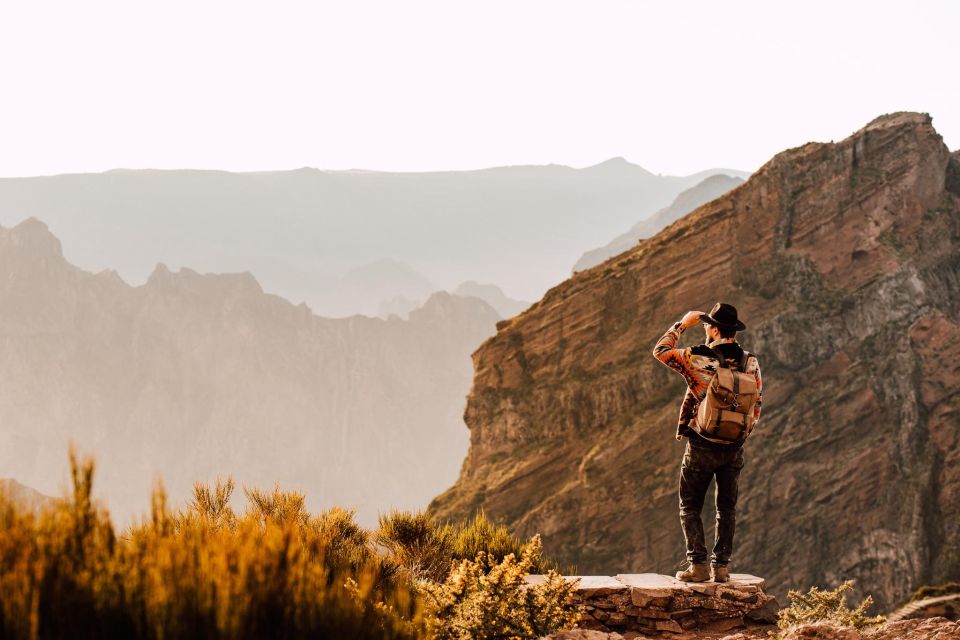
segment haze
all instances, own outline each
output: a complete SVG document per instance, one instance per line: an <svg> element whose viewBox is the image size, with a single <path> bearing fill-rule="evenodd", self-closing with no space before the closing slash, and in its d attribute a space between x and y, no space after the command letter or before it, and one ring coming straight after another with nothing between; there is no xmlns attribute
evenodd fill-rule
<svg viewBox="0 0 960 640"><path fill-rule="evenodd" d="M5 97L0 103L0 176L21 176L131 168L289 169L304 166L412 171L555 163L584 167L618 155L658 173L684 176L712 166L753 170L778 151L812 140L840 139L880 113L908 109L929 111L950 148L960 145L960 89L941 70L960 57L954 31L960 22L960 5L946 1L903 3L635 2L371 2L345 2L85 2L6 3L0 11L0 77Z"/></svg>

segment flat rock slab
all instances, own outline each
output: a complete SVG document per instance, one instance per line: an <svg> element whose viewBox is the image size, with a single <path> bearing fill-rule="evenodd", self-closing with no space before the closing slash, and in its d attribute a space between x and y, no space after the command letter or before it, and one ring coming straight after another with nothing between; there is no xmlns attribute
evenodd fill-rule
<svg viewBox="0 0 960 640"><path fill-rule="evenodd" d="M609 595L615 593L625 593L629 587L611 576L562 576L565 581L578 581L577 592L581 597L591 597ZM539 574L531 574L524 577L524 581L531 586L542 584L546 581L546 576Z"/></svg>
<svg viewBox="0 0 960 640"><path fill-rule="evenodd" d="M731 588L750 592L765 589L765 579L748 574L732 573L728 583L705 582L697 583L680 581L674 577L656 573L643 573L641 574L619 574L615 576L562 576L567 581L579 580L577 591L588 595L602 595L632 589L642 590L650 597L666 597L678 592L688 592L712 594L719 587ZM531 574L524 577L526 584L539 585L546 581L546 576L538 574Z"/></svg>
<svg viewBox="0 0 960 640"><path fill-rule="evenodd" d="M564 576L565 579L575 579L579 577L577 592L586 597L606 595L619 592L626 592L629 587L621 582L612 577L606 576Z"/></svg>
<svg viewBox="0 0 960 640"><path fill-rule="evenodd" d="M661 574L644 573L642 574L618 574L615 578L629 587L640 589L648 589L656 591L684 591L710 585L718 586L722 585L735 588L746 587L754 587L762 590L765 586L765 579L748 574L731 574L729 583L718 583L710 581L698 583L680 581L674 577Z"/></svg>

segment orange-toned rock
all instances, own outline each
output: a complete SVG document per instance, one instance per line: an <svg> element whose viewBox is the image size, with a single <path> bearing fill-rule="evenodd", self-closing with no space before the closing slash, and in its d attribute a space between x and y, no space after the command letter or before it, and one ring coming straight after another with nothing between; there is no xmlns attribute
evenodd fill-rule
<svg viewBox="0 0 960 640"><path fill-rule="evenodd" d="M734 565L765 576L773 593L854 579L884 609L905 598L918 582L944 582L955 577L960 567L948 550L960 547L960 396L953 394L960 316L960 157L948 151L926 114L900 113L880 117L841 143L811 143L779 154L743 184L627 251L556 286L521 315L507 322L473 354L475 377L464 415L471 432L471 446L456 485L435 499L430 508L437 516L460 519L481 508L522 535L542 533L547 554L588 573L666 571L683 561L683 543L677 515L676 485L682 445L673 439L683 382L649 355L656 338L688 309L708 309L718 298L735 304L748 326L741 343L761 357L765 385L764 415L746 448ZM702 330L692 329L686 345L702 340Z"/></svg>

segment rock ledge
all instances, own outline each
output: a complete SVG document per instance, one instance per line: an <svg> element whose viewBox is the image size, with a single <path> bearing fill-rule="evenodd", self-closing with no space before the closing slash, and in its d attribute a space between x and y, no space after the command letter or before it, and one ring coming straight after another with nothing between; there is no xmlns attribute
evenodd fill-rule
<svg viewBox="0 0 960 640"><path fill-rule="evenodd" d="M584 614L577 627L600 631L638 631L644 634L667 636L695 631L721 632L744 626L747 622L774 623L779 609L778 602L764 591L765 581L761 578L746 574L731 574L730 582L685 583L667 575L647 574L620 574L616 576L564 576L565 580L580 581L570 606L582 606ZM546 580L544 575L530 575L526 577L527 584L536 584Z"/></svg>

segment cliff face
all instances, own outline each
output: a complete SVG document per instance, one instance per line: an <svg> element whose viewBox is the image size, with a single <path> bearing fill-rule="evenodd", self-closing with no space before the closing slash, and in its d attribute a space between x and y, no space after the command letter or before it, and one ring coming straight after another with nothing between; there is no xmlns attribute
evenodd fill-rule
<svg viewBox="0 0 960 640"><path fill-rule="evenodd" d="M0 476L10 476L56 496L66 475L68 440L98 459L96 492L122 521L148 508L149 492L156 477L162 477L174 502L185 500L194 481L232 474L238 483L269 488L275 484L305 492L311 509L339 505L358 508L360 521L372 526L380 509L419 507L455 479L468 440L461 426L463 401L470 384L470 351L493 332L498 315L482 300L437 293L405 321L368 318L327 319L263 291L252 274L208 274L158 267L143 286L131 287L112 272L88 273L66 262L58 241L40 221L30 219L11 229L0 229Z"/></svg>
<svg viewBox="0 0 960 640"><path fill-rule="evenodd" d="M841 143L811 143L779 154L739 188L702 207L625 254L571 277L518 317L506 323L473 354L475 375L465 414L472 442L458 482L430 505L440 517L464 517L480 506L524 535L542 532L548 553L589 573L666 571L682 564L683 546L677 513L677 478L683 444L673 438L684 381L650 356L660 334L689 308L707 310L718 298L736 304L748 326L740 341L761 358L765 385L764 414L746 449L734 568L765 576L775 592L853 578L885 608L919 584L943 582L960 573L960 160L948 151L926 115L905 113L880 117ZM686 344L703 341L702 329L693 328Z"/></svg>

